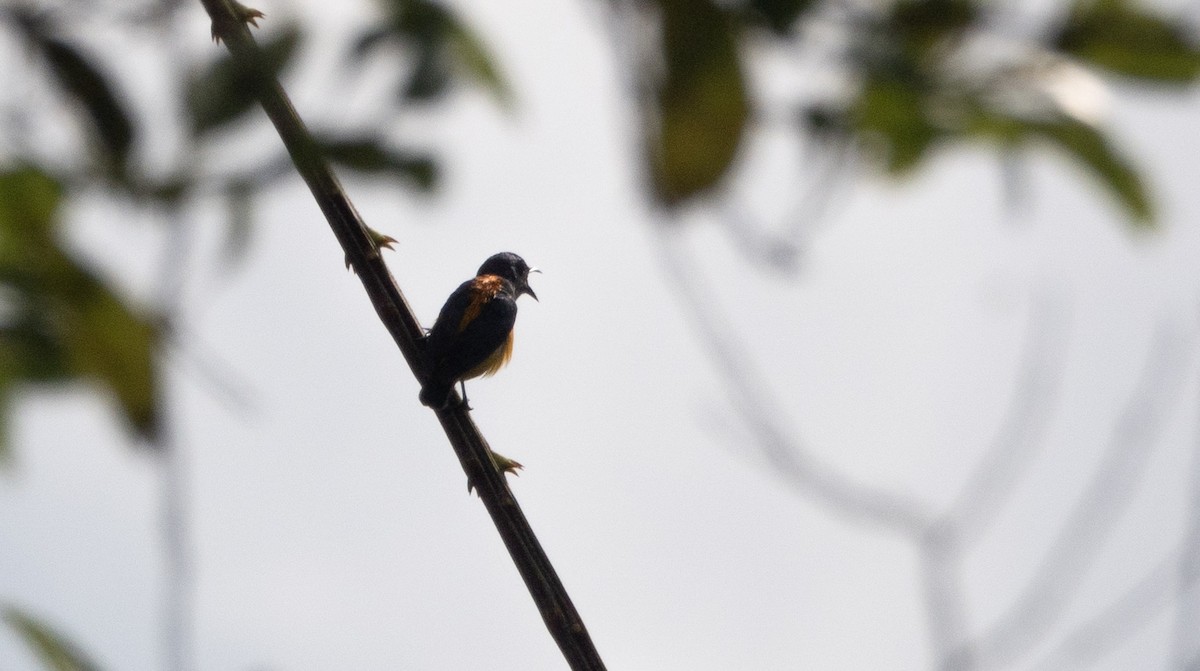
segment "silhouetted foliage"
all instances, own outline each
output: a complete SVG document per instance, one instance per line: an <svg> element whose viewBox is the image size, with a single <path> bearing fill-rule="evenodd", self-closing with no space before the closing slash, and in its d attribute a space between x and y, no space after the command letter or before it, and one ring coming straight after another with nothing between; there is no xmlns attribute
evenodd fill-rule
<svg viewBox="0 0 1200 671"><path fill-rule="evenodd" d="M1181 92L1200 77L1200 50L1194 26L1155 13L1134 0L1075 0L1063 14L1016 36L992 4L974 0L897 0L890 2L846 2L831 0L612 0L613 11L632 11L651 23L631 65L641 108L644 169L656 204L674 208L720 194L757 124L784 118L798 137L815 137L855 148L885 175L910 175L946 147L985 145L1005 154L1040 145L1056 149L1095 178L1135 224L1152 223L1155 203L1140 171L1111 137L1101 118L1070 92L1075 84L1136 84ZM255 102L262 83L214 48L201 62L177 62L163 29L191 4L139 2L14 4L0 8L0 40L17 44L24 60L4 64L56 93L53 102L0 92L0 100L16 123L0 127L0 207L0 456L8 449L5 425L20 389L33 385L91 384L112 397L123 419L146 444L155 445L160 421L162 349L171 332L166 305L139 306L62 245L63 204L83 193L97 193L168 223L214 194L225 203L230 259L238 258L254 222L254 204L263 192L293 177L280 149L270 157L235 156L212 162L210 149L263 123ZM390 115L412 104L435 105L462 83L480 86L503 106L516 98L480 37L448 5L432 0L383 0L379 17L344 47L348 72L372 59L387 59L398 71ZM73 29L82 13L125 34L156 41L163 51L176 126L167 130L180 147L164 169L154 171L137 159L148 132L140 112L151 106L115 74L112 54L101 53ZM319 134L320 148L330 160L363 177L390 179L422 192L436 187L440 173L436 156L408 149L381 127ZM819 51L845 84L833 93L800 97L780 116L756 85L752 71L757 52L773 48ZM299 63L312 25L277 23L259 35L269 75L286 74ZM39 651L49 668L92 668L44 624L12 610L5 620ZM23 139L25 132L50 118L72 120L88 143L73 153L51 155Z"/></svg>
<svg viewBox="0 0 1200 671"><path fill-rule="evenodd" d="M905 0L881 3L836 2L832 0L751 0L743 4L698 0L640 0L631 4L658 23L657 44L642 45L636 63L642 85L648 171L658 200L669 205L712 194L737 167L737 159L754 124L775 116L746 71L759 50L774 48L834 54L824 66L835 70L846 84L837 94L801 100L791 115L796 133L853 144L886 173L899 176L923 167L938 148L984 143L1007 153L1042 144L1060 151L1096 178L1117 201L1134 224L1149 224L1153 219L1153 201L1139 171L1111 139L1105 126L1069 88L1090 82L1102 88L1098 74L1119 75L1120 81L1180 89L1195 82L1200 71L1200 43L1184 21L1161 17L1132 0L1077 0L1060 20L1019 36L1007 26L1005 16L989 3L972 0Z"/></svg>

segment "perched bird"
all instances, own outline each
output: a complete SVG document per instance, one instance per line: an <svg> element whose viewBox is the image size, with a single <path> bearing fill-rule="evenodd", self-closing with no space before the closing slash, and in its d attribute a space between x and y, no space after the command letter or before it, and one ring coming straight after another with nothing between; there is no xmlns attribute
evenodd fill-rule
<svg viewBox="0 0 1200 671"><path fill-rule="evenodd" d="M426 340L426 353L429 365L428 377L420 394L420 400L424 405L439 409L448 406L450 394L455 384L476 377L493 375L509 361L513 347L513 327L516 318L518 297L525 293L537 300L537 296L528 283L529 274L538 270L529 267L521 257L512 253L504 252L492 256L483 263L474 278L463 283L451 294L442 308ZM463 400L466 396L463 383Z"/></svg>

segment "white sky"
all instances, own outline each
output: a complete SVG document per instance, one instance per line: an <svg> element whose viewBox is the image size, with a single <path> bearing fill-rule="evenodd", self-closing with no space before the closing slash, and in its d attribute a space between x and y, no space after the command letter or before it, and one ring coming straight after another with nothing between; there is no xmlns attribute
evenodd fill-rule
<svg viewBox="0 0 1200 671"><path fill-rule="evenodd" d="M923 669L931 665L929 631L914 548L898 535L849 520L765 468L668 283L652 221L640 201L629 122L598 5L525 0L520 3L456 2L493 47L517 92L517 112L506 117L476 93L402 130L424 134L447 168L443 191L433 199L347 179L351 196L370 224L402 241L386 260L419 315L429 322L448 293L494 251L514 250L545 272L533 280L541 302L522 300L514 362L497 377L469 385L476 420L495 449L527 465L512 486L611 670ZM1112 123L1155 185L1164 228L1154 235L1132 236L1087 179L1052 154L1031 160L1030 200L1020 212L1007 212L996 163L986 152L948 153L902 185L864 178L845 190L811 240L795 277L754 269L732 249L723 230L697 215L679 241L707 267L712 299L726 309L799 443L855 482L883 487L939 510L956 496L1002 421L1034 302L1049 301L1064 353L1062 390L1030 470L963 566L968 632L985 630L1013 604L1084 488L1144 364L1158 323L1174 335L1182 384L1136 489L1050 638L1011 668L1039 668L1074 624L1095 614L1173 548L1180 538L1196 441L1199 196L1194 184L1200 101L1121 90ZM201 349L233 369L253 401L232 410L178 357L171 363L173 406L190 476L196 592L195 658L199 669L557 669L564 665L480 503L465 492L464 477L432 414L416 402L417 388L306 191L296 182L263 200L246 264L230 276L212 271L221 237L207 218L189 283L187 315ZM130 449L104 402L76 392L31 396L14 426L15 459L0 481L0 600L25 606L67 633L109 670L155 669L161 665L159 475L154 459ZM143 250L144 258L100 257L135 285L151 275L161 236L153 226L110 219L81 226L80 245ZM1169 658L1174 607L1168 605L1091 669L1163 668ZM292 89L303 115L348 84L316 75ZM33 669L33 660L10 632L0 629L0 670ZM797 174L776 171L746 190L787 194ZM349 22L312 2L332 43ZM211 50L197 6L195 42ZM262 3L270 22L294 10Z"/></svg>

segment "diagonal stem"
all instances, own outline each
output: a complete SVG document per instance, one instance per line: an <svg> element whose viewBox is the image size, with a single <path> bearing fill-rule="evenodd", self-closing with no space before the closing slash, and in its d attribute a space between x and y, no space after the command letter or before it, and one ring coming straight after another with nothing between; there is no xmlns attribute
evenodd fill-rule
<svg viewBox="0 0 1200 671"><path fill-rule="evenodd" d="M919 538L929 526L931 516L914 497L857 482L836 467L821 460L799 440L795 440L779 419L785 414L777 409L759 374L735 338L729 335L737 330L713 306L711 298L715 293L707 284L705 275L684 249L680 239L667 225L660 225L658 239L662 261L673 289L677 292L702 345L707 348L732 406L753 434L757 447L772 468L806 495L845 517L874 524L898 532L909 538Z"/></svg>
<svg viewBox="0 0 1200 671"><path fill-rule="evenodd" d="M976 641L962 647L960 654L978 657L983 666L997 666L1011 663L1039 643L1066 608L1111 532L1118 516L1127 506L1144 473L1170 412L1182 394L1190 343L1187 336L1169 324L1162 323L1155 335L1141 377L1112 429L1110 440L1096 472L1023 592L1005 614Z"/></svg>
<svg viewBox="0 0 1200 671"><path fill-rule="evenodd" d="M418 380L426 378L426 366L420 347L424 331L379 255L378 247L277 80L264 69L258 46L238 14L239 7L230 0L200 0L213 21L214 33L227 45L237 63L258 83L260 103L278 132L297 169L308 186L365 289L381 321L392 336ZM503 477L492 464L489 446L462 405L436 412L439 420L471 484L475 487L551 633L572 670L595 671L605 668L579 615Z"/></svg>

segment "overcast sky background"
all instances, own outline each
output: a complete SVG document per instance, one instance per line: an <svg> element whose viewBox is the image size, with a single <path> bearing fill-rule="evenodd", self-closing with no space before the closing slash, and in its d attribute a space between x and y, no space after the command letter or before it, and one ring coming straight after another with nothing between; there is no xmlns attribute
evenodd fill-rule
<svg viewBox="0 0 1200 671"><path fill-rule="evenodd" d="M1110 121L1153 184L1162 216L1159 232L1133 235L1104 194L1053 153L1033 154L1023 206L1008 207L996 158L984 151L944 153L916 177L898 184L860 175L839 191L790 275L754 267L732 247L724 230L701 212L664 235L642 202L629 110L600 5L539 0L456 3L494 49L518 96L511 116L474 92L402 129L445 160L444 189L434 198L348 179L350 195L370 225L401 240L385 259L419 316L429 324L448 293L494 251L513 250L544 271L532 280L541 302L521 299L514 362L497 377L469 384L475 420L496 450L526 464L512 486L610 669L923 669L932 663L926 610L913 545L895 534L839 515L765 466L666 276L661 245L677 244L705 266L708 299L727 311L795 439L849 479L912 497L935 511L951 503L996 432L1011 395L1035 306L1048 306L1050 345L1060 351L1062 383L1039 451L995 523L966 557L963 578L968 632L985 630L1013 604L1088 481L1158 337L1171 362L1161 384L1179 380L1137 487L1047 641L1015 661L1012 668L1039 668L1069 633L1176 548L1184 530L1197 445L1200 192L1196 187L1200 99L1119 89ZM186 354L171 359L172 413L186 458L196 579L194 650L197 669L557 669L564 665L481 504L466 493L465 478L432 413L416 402L418 388L299 180L262 200L246 261L234 272L215 270L222 238L214 217L199 217L198 255L189 261L185 311L193 350L231 370L250 400L232 404L212 392ZM161 664L160 470L152 457L133 450L104 400L76 391L31 395L13 425L14 460L0 476L0 600L24 606L65 632L108 670L149 670ZM144 297L165 238L161 229L95 203L80 203L74 241ZM1090 669L1167 668L1177 607L1167 602L1146 612L1143 626ZM753 210L770 217L792 205L794 147L762 143L756 182L741 186ZM321 43L336 44L362 15L337 3L274 3L258 5L272 22L297 12L322 23ZM288 84L303 116L354 89L329 62ZM0 629L0 670L36 669L35 661L8 629ZM213 49L199 5L192 11L196 50ZM322 123L352 123L354 96Z"/></svg>

